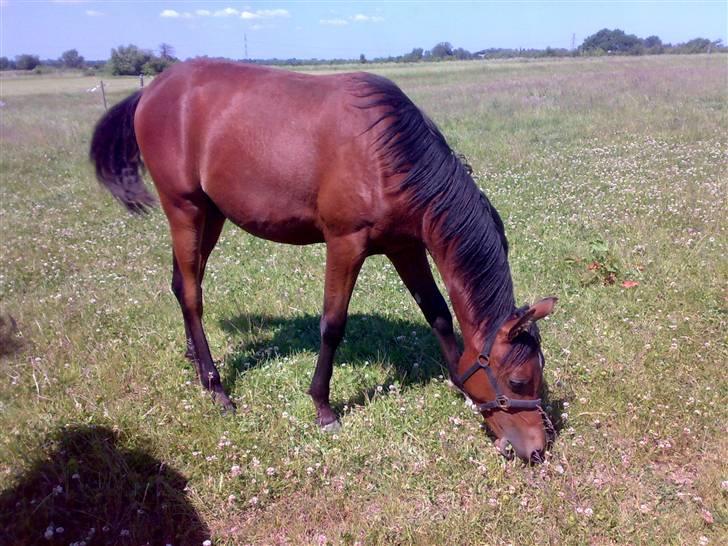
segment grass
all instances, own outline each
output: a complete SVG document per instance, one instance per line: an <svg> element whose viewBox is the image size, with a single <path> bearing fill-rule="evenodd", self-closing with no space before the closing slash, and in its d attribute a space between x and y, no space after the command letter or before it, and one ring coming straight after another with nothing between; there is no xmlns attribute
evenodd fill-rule
<svg viewBox="0 0 728 546"><path fill-rule="evenodd" d="M325 253L322 246L295 248L258 240L228 225L212 257L205 285L205 319L211 347L240 412L234 418L221 416L200 388L184 356L180 310L169 290L171 263L168 231L161 211L143 219L129 217L95 184L86 156L91 129L102 111L98 95L84 92L87 82L36 77L20 82L3 80L0 128L0 226L2 230L0 353L0 528L16 543L151 543L198 544L207 537L217 544L494 544L542 542L576 544L720 544L726 537L728 519L726 339L727 277L725 210L728 181L727 66L724 55L514 62L479 62L371 68L394 79L440 125L454 148L468 157L479 183L502 214L511 244L511 264L519 303L553 293L561 297L557 313L542 325L552 410L563 426L547 464L533 468L501 459L463 400L447 387L436 342L388 261L376 256L366 262L354 294L347 336L338 355L331 392L345 426L336 436L318 432L306 390L315 362ZM111 92L132 84L112 81Z"/></svg>

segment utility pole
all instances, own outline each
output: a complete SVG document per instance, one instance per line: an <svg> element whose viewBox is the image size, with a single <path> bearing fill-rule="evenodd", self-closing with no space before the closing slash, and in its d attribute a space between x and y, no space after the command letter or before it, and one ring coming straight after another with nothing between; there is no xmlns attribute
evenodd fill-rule
<svg viewBox="0 0 728 546"><path fill-rule="evenodd" d="M575 33L572 34L571 45L571 50L574 51L575 49Z"/></svg>
<svg viewBox="0 0 728 546"><path fill-rule="evenodd" d="M244 53L245 59L248 59L248 54L247 37L247 33L244 33Z"/></svg>

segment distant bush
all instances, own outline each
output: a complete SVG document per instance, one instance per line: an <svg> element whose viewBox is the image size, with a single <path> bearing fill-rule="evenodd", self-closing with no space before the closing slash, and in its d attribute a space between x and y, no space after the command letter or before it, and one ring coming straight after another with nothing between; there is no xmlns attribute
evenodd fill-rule
<svg viewBox="0 0 728 546"><path fill-rule="evenodd" d="M125 47L121 46L112 50L107 66L112 75L137 75L142 74L151 75L155 75L160 73L178 60L170 55L172 48L167 44L162 44L160 57L156 56L149 50L142 49L132 44Z"/></svg>
<svg viewBox="0 0 728 546"><path fill-rule="evenodd" d="M48 74L56 71L56 69L50 66L42 64L40 64L33 68L32 73L36 75Z"/></svg>
<svg viewBox="0 0 728 546"><path fill-rule="evenodd" d="M595 34L586 38L580 48L582 52L589 53L600 49L608 53L638 55L644 53L644 45L643 40L634 35L628 35L623 31L619 29L610 30L605 28L599 31Z"/></svg>
<svg viewBox="0 0 728 546"><path fill-rule="evenodd" d="M62 65L67 68L82 68L85 64L84 58L80 55L76 49L73 49L63 52L59 60Z"/></svg>
<svg viewBox="0 0 728 546"><path fill-rule="evenodd" d="M32 70L37 67L40 63L40 59L37 55L25 54L20 55L16 56L15 63L15 68L19 70Z"/></svg>
<svg viewBox="0 0 728 546"><path fill-rule="evenodd" d="M132 44L125 47L121 46L112 50L108 65L109 70L112 75L137 75L141 73L144 66L152 57L151 51L143 50Z"/></svg>
<svg viewBox="0 0 728 546"><path fill-rule="evenodd" d="M154 75L159 74L176 62L176 59L157 57L154 56L146 62L142 68L142 73L146 75Z"/></svg>
<svg viewBox="0 0 728 546"><path fill-rule="evenodd" d="M705 38L695 38L685 43L674 45L676 46L671 46L671 52L676 53L690 54L699 53L708 53L712 51L723 51L726 49L722 44L722 40L718 40L712 41Z"/></svg>

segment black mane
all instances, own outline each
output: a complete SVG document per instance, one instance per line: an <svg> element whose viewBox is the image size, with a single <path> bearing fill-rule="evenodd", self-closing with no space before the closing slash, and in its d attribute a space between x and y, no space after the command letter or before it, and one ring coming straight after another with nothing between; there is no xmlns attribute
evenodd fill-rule
<svg viewBox="0 0 728 546"><path fill-rule="evenodd" d="M510 315L515 309L512 282L507 258L508 248L502 220L483 192L479 190L471 176L471 169L453 152L436 126L395 84L384 78L369 74L361 74L355 95L367 101L361 104L361 108L383 107L384 114L370 126L370 131L386 120L375 141L379 157L387 167L389 175L407 174L399 189L407 196L409 207L428 216L430 233L444 241L469 292L469 305L477 324L494 323Z"/></svg>

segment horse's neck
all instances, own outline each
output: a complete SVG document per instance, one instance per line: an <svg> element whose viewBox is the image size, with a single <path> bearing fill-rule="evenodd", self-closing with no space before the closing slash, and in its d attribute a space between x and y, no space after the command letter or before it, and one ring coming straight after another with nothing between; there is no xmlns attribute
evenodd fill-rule
<svg viewBox="0 0 728 546"><path fill-rule="evenodd" d="M514 309L513 292L511 279L504 248L498 249L499 258L506 262L505 270L495 271L492 253L494 249L487 249L479 245L472 245L471 263L480 263L487 279L491 279L495 283L487 288L493 292L494 305L486 304L476 291L486 289L473 280L471 268L466 268L455 258L458 246L463 241L450 241L433 229L425 242L446 286L451 303L462 332L466 351L470 350L478 352L482 349L488 334L488 325L496 322ZM485 271L490 268L494 270Z"/></svg>

